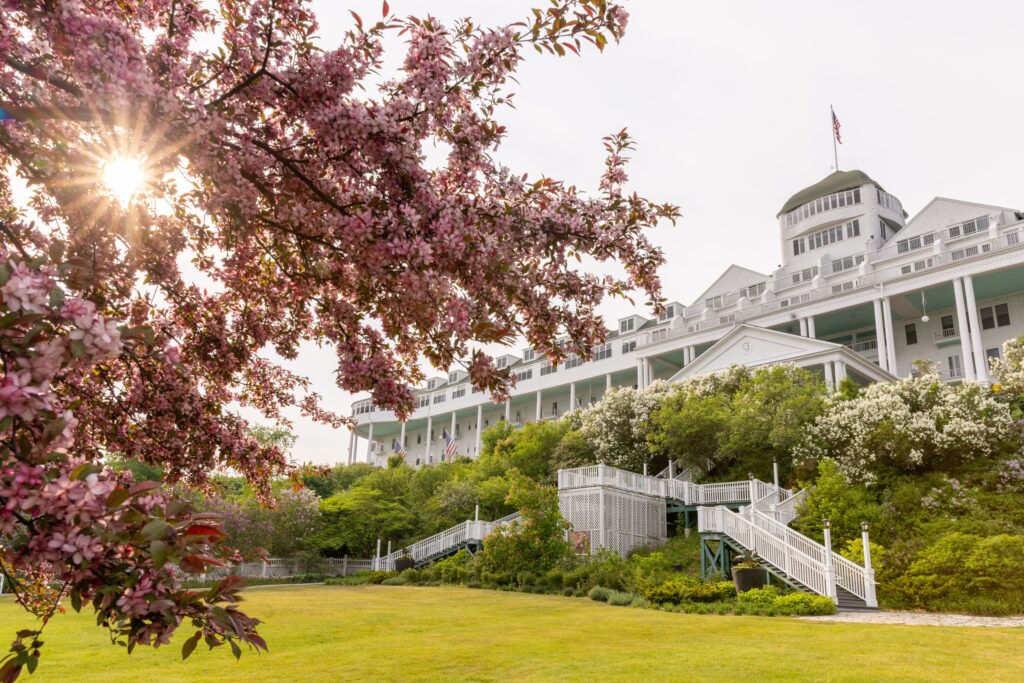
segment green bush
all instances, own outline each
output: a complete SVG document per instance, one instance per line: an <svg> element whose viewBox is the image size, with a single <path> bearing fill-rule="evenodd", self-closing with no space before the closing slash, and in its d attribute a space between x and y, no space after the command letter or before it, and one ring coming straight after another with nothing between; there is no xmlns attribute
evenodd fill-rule
<svg viewBox="0 0 1024 683"><path fill-rule="evenodd" d="M723 582L703 583L693 578L678 578L654 585L645 585L641 588L643 597L656 604L690 602L717 602L730 599L735 596L735 588L733 582Z"/></svg>
<svg viewBox="0 0 1024 683"><path fill-rule="evenodd" d="M602 602L607 602L612 590L600 586L596 586L591 588L587 595L591 600Z"/></svg>
<svg viewBox="0 0 1024 683"><path fill-rule="evenodd" d="M406 580L401 576L393 576L383 580L380 585L397 586L406 585Z"/></svg>
<svg viewBox="0 0 1024 683"><path fill-rule="evenodd" d="M466 550L460 549L457 553L447 558L440 560L433 565L433 569L436 573L439 580L444 583L453 584L463 584L469 579L471 572L471 564L474 558Z"/></svg>
<svg viewBox="0 0 1024 683"><path fill-rule="evenodd" d="M766 607L770 607L776 599L780 597L782 593L777 586L766 586L762 588L755 588L739 594L737 598L737 602L742 605Z"/></svg>
<svg viewBox="0 0 1024 683"><path fill-rule="evenodd" d="M361 570L349 576L345 577L336 577L325 580L325 584L332 585L352 585L381 584L384 580L397 575L393 572L365 570Z"/></svg>
<svg viewBox="0 0 1024 683"><path fill-rule="evenodd" d="M607 597L607 601L609 605L618 606L628 606L632 604L635 596L630 593L619 591L610 591Z"/></svg>
<svg viewBox="0 0 1024 683"><path fill-rule="evenodd" d="M403 571L398 575L408 584L416 585L423 582L423 574L418 570L410 568Z"/></svg>
<svg viewBox="0 0 1024 683"><path fill-rule="evenodd" d="M828 615L836 614L836 606L830 598L824 596L795 592L776 598L771 605L778 613L793 616Z"/></svg>

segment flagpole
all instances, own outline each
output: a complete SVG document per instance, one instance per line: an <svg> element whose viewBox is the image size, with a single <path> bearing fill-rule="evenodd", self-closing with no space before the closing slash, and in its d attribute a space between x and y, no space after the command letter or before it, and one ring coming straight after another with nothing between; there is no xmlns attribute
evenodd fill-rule
<svg viewBox="0 0 1024 683"><path fill-rule="evenodd" d="M832 138L834 151L834 155L835 171L839 172L838 164L837 141L835 131L835 117L833 105L830 105L830 129L832 134Z"/></svg>

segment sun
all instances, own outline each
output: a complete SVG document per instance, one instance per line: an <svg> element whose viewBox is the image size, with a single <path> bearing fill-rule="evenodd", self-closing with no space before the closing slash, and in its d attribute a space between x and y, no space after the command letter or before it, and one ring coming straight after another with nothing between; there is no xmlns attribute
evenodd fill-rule
<svg viewBox="0 0 1024 683"><path fill-rule="evenodd" d="M141 190L145 182L145 167L142 159L134 157L116 156L107 161L103 166L101 177L108 193L123 206L129 204L134 196Z"/></svg>

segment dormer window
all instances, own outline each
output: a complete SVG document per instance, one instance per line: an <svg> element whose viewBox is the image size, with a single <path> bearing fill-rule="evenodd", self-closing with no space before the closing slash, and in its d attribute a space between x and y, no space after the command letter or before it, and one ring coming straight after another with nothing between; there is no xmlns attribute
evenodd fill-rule
<svg viewBox="0 0 1024 683"><path fill-rule="evenodd" d="M620 325L619 330L620 333L625 333L633 331L635 328L635 321L632 317L624 320L620 321Z"/></svg>
<svg viewBox="0 0 1024 683"><path fill-rule="evenodd" d="M664 321L670 319L674 317L676 313L675 304L669 304L663 313L659 315L659 321Z"/></svg>
<svg viewBox="0 0 1024 683"><path fill-rule="evenodd" d="M507 365L507 358L501 357L496 360L496 369L504 369Z"/></svg>
<svg viewBox="0 0 1024 683"><path fill-rule="evenodd" d="M449 383L453 383L457 382L459 377L458 372L451 372L448 376L448 381Z"/></svg>
<svg viewBox="0 0 1024 683"><path fill-rule="evenodd" d="M535 352L532 348L528 348L523 350L523 361L526 362L534 360L535 356Z"/></svg>

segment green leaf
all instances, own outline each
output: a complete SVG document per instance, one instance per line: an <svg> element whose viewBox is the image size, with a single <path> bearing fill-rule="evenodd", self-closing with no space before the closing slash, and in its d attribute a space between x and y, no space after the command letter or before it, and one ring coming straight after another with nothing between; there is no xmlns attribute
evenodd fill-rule
<svg viewBox="0 0 1024 683"><path fill-rule="evenodd" d="M95 464L86 462L79 465L72 471L70 479L75 480L81 480L93 473L99 472L103 469Z"/></svg>
<svg viewBox="0 0 1024 683"><path fill-rule="evenodd" d="M167 542L160 540L154 540L150 545L150 552L156 569L162 568L166 562L170 551L170 546Z"/></svg>
<svg viewBox="0 0 1024 683"><path fill-rule="evenodd" d="M80 592L76 589L72 589L70 597L72 606L75 612L80 612L82 604Z"/></svg>
<svg viewBox="0 0 1024 683"><path fill-rule="evenodd" d="M49 291L49 300L51 307L58 309L63 305L65 298L65 294L62 288L58 287L55 287Z"/></svg>
<svg viewBox="0 0 1024 683"><path fill-rule="evenodd" d="M82 358L86 353L86 348L82 341L76 339L71 341L69 346L73 356L76 358Z"/></svg>
<svg viewBox="0 0 1024 683"><path fill-rule="evenodd" d="M242 653L240 648L233 638L228 641L231 647L232 652L236 658L236 660L239 659Z"/></svg>
<svg viewBox="0 0 1024 683"><path fill-rule="evenodd" d="M185 641L182 646L182 660L186 659L190 656L197 646L202 635L202 631L197 631L194 635Z"/></svg>
<svg viewBox="0 0 1024 683"><path fill-rule="evenodd" d="M163 537L167 535L171 528L169 524L163 519L157 518L152 520L143 527L141 531L143 538L152 541Z"/></svg>
<svg viewBox="0 0 1024 683"><path fill-rule="evenodd" d="M131 497L131 493L122 487L117 487L107 496L106 506L109 511L119 506Z"/></svg>

